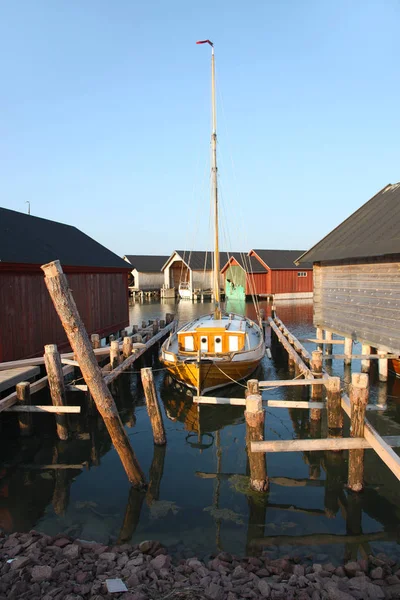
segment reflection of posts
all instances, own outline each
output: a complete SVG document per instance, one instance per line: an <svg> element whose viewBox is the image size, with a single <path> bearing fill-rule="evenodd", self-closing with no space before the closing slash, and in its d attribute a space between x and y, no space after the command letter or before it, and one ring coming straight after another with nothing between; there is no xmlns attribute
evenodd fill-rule
<svg viewBox="0 0 400 600"><path fill-rule="evenodd" d="M318 350L312 352L311 368L313 375L319 378L322 373L322 352ZM313 385L311 391L311 401L320 401L322 397L322 386L318 385ZM310 420L321 420L321 409L310 409Z"/></svg>
<svg viewBox="0 0 400 600"><path fill-rule="evenodd" d="M55 483L52 501L54 511L58 516L62 516L65 514L69 500L70 484L68 471L64 469L55 469L54 477L55 479ZM62 445L57 445L54 450L53 459L53 464L57 464L63 456L63 449Z"/></svg>
<svg viewBox="0 0 400 600"><path fill-rule="evenodd" d="M162 445L166 444L166 438L164 426L159 405L158 398L154 383L153 373L151 368L141 368L141 378L145 395L147 410L150 419L153 432L154 442L155 444Z"/></svg>
<svg viewBox="0 0 400 600"><path fill-rule="evenodd" d="M149 476L149 484L148 489L146 495L146 501L149 507L155 501L159 500L160 490L160 486L163 474L166 450L166 445L154 445L154 449L153 458L150 469Z"/></svg>
<svg viewBox="0 0 400 600"><path fill-rule="evenodd" d="M141 491L131 487L129 493L124 519L117 542L119 545L130 541L136 529L139 522L143 502L145 494Z"/></svg>
<svg viewBox="0 0 400 600"><path fill-rule="evenodd" d="M343 415L341 405L341 396L340 377L330 377L326 383L327 395L327 410L329 437L341 437L343 424Z"/></svg>
<svg viewBox="0 0 400 600"><path fill-rule="evenodd" d="M269 494L264 494L261 496L256 498L251 494L247 496L249 514L248 515L247 539L246 550L246 555L250 556L260 554L260 550L251 541L264 537L265 524L266 518L266 511L268 503Z"/></svg>
<svg viewBox="0 0 400 600"><path fill-rule="evenodd" d="M347 497L346 533L350 536L359 536L362 532L362 505L360 495L350 493ZM357 542L353 543L345 543L345 561L352 560L357 560L360 543ZM369 545L367 541L362 545Z"/></svg>
<svg viewBox="0 0 400 600"><path fill-rule="evenodd" d="M326 451L324 457L324 467L326 472L324 501L325 513L328 518L334 518L338 511L344 495L343 492L343 469L345 463L343 453L335 451Z"/></svg>
<svg viewBox="0 0 400 600"><path fill-rule="evenodd" d="M263 492L267 491L269 484L267 474L265 452L251 452L251 442L264 441L264 427L265 413L262 407L262 399L260 394L252 394L247 396L246 401L246 409L245 413L246 425L246 443L250 469L250 486L253 490Z"/></svg>

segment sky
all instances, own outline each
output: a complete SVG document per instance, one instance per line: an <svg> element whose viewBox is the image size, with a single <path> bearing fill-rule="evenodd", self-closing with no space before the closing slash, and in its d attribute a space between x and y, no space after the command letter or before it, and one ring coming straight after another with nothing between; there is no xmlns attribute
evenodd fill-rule
<svg viewBox="0 0 400 600"><path fill-rule="evenodd" d="M204 0L200 3L187 0L18 0L0 5L0 206L25 213L29 206L32 215L74 225L118 254L171 254L175 249L208 250L213 245L210 230L210 47L195 45L196 40L210 38L216 46L218 159L221 212L221 247L228 251L246 251L252 248L309 249L388 183L400 181L400 153L399 0Z"/></svg>

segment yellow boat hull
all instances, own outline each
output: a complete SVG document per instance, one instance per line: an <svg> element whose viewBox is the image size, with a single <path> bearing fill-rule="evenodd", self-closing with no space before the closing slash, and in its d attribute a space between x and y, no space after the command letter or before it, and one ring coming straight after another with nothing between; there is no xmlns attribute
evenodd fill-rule
<svg viewBox="0 0 400 600"><path fill-rule="evenodd" d="M190 387L202 393L237 382L250 376L258 366L260 360L244 361L226 361L210 362L204 361L200 363L177 361L173 363L166 361L161 358L161 361L173 378Z"/></svg>

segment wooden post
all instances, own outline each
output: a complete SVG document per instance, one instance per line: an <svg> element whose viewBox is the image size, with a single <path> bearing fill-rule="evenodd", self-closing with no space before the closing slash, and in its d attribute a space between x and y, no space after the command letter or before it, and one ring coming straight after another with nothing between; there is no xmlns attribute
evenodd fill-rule
<svg viewBox="0 0 400 600"><path fill-rule="evenodd" d="M274 303L272 303L271 308L271 318L274 319L275 319L276 315L276 308Z"/></svg>
<svg viewBox="0 0 400 600"><path fill-rule="evenodd" d="M154 443L158 445L162 445L166 444L166 437L157 395L154 383L152 368L141 368L141 378L145 395L147 409L151 423L153 433Z"/></svg>
<svg viewBox="0 0 400 600"><path fill-rule="evenodd" d="M61 359L56 344L45 345L45 352L44 357L50 391L52 402L54 406L63 406L66 404L65 397L65 392L64 377L62 369ZM65 414L56 414L55 417L56 422L57 434L60 440L68 440L68 435L67 418Z"/></svg>
<svg viewBox="0 0 400 600"><path fill-rule="evenodd" d="M332 344L326 344L325 347L325 354L327 355L331 355L332 353ZM333 336L332 332L330 331L325 331L325 340L329 341L332 340Z"/></svg>
<svg viewBox="0 0 400 600"><path fill-rule="evenodd" d="M388 359L386 358L380 358L379 360L378 358L379 379L380 382L386 382L388 377ZM378 355L386 355L386 351L380 350L378 348Z"/></svg>
<svg viewBox="0 0 400 600"><path fill-rule="evenodd" d="M247 388L245 392L245 396L247 399L247 396L256 394L256 395L260 394L259 385L259 381L256 379L249 379L247 382Z"/></svg>
<svg viewBox="0 0 400 600"><path fill-rule="evenodd" d="M246 443L250 469L250 486L254 491L267 492L269 485L266 468L266 461L264 453L255 453L251 451L251 441L264 441L264 429L265 413L262 407L262 399L260 394L252 394L247 396L246 401L246 409L245 413L246 427Z"/></svg>
<svg viewBox="0 0 400 600"><path fill-rule="evenodd" d="M114 334L110 334L109 337L109 341L108 339L110 346L112 342L115 341L115 336Z"/></svg>
<svg viewBox="0 0 400 600"><path fill-rule="evenodd" d="M343 417L341 405L341 386L339 377L330 377L326 384L327 394L327 410L329 434L330 437L337 437L341 434L337 431L343 427Z"/></svg>
<svg viewBox="0 0 400 600"><path fill-rule="evenodd" d="M365 412L368 401L368 376L365 374L353 373L350 388L351 418L351 429L350 433L351 437L364 437ZM349 450L348 484L348 488L355 492L360 492L363 488L364 456L364 449Z"/></svg>
<svg viewBox="0 0 400 600"><path fill-rule="evenodd" d="M122 329L124 330L121 330L120 334L120 338L124 339L128 334L126 329Z"/></svg>
<svg viewBox="0 0 400 600"><path fill-rule="evenodd" d="M166 321L164 319L160 319L159 326L160 324L160 329L163 329L166 325Z"/></svg>
<svg viewBox="0 0 400 600"><path fill-rule="evenodd" d="M344 342L344 355L345 353L346 357L344 360L344 364L347 365L351 365L352 360L351 356L352 354L353 342L352 338L345 337Z"/></svg>
<svg viewBox="0 0 400 600"><path fill-rule="evenodd" d="M30 382L21 382L16 385L17 400L19 404L24 405L31 405ZM20 412L18 418L20 433L23 436L27 436L31 435L32 431L32 413L24 413Z"/></svg>
<svg viewBox="0 0 400 600"><path fill-rule="evenodd" d="M369 373L371 361L368 359L363 359L361 362L361 371L364 373ZM371 346L366 344L362 344L362 348L361 353L363 355L370 355L371 353Z"/></svg>
<svg viewBox="0 0 400 600"><path fill-rule="evenodd" d="M120 357L119 342L115 340L111 342L110 349L110 360L111 370L117 367L120 363Z"/></svg>
<svg viewBox="0 0 400 600"><path fill-rule="evenodd" d="M132 338L129 336L125 336L123 340L123 355L124 359L128 358L131 356L132 352L132 344L133 346Z"/></svg>
<svg viewBox="0 0 400 600"><path fill-rule="evenodd" d="M316 329L316 338L319 340L323 340L323 332L322 328L318 327ZM317 351L321 351L322 353L323 348L323 344L317 344L317 348L316 346Z"/></svg>
<svg viewBox="0 0 400 600"><path fill-rule="evenodd" d="M322 373L322 352L317 350L312 352L311 369L315 377L319 377L317 376ZM319 401L322 397L322 386L312 386L311 393L311 401ZM321 417L321 409L310 409L310 418L313 420L319 420Z"/></svg>
<svg viewBox="0 0 400 600"><path fill-rule="evenodd" d="M144 329L147 327L147 324L145 320L142 320L141 328Z"/></svg>
<svg viewBox="0 0 400 600"><path fill-rule="evenodd" d="M145 478L131 446L123 426L113 399L104 381L91 345L89 338L79 314L66 278L58 261L54 261L41 267L45 274L45 283L67 335L71 346L78 359L83 377L101 415L127 474L129 481L134 485L141 487L145 485Z"/></svg>
<svg viewBox="0 0 400 600"><path fill-rule="evenodd" d="M101 347L101 343L100 336L99 334L92 334L91 337L92 348L95 349L97 349Z"/></svg>
<svg viewBox="0 0 400 600"><path fill-rule="evenodd" d="M153 330L153 335L156 335L158 333L159 329L159 324L157 320L156 320L152 322Z"/></svg>
<svg viewBox="0 0 400 600"><path fill-rule="evenodd" d="M136 334L138 331L138 327L137 325L133 325L132 328L132 335Z"/></svg>

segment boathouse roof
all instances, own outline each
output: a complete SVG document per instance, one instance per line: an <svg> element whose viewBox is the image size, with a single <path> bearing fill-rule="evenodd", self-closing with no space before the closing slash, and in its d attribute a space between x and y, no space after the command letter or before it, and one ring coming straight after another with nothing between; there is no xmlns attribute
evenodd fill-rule
<svg viewBox="0 0 400 600"><path fill-rule="evenodd" d="M187 265L189 269L196 271L208 270L212 270L213 266L213 251L205 251L175 250L162 267L164 269L176 255ZM232 254L241 254L239 253L230 253L226 252L219 252L220 261L220 265L224 265Z"/></svg>
<svg viewBox="0 0 400 600"><path fill-rule="evenodd" d="M114 269L125 270L129 267L125 261L78 229L76 227L0 207L0 263L14 263L36 265L41 265L57 259L65 266L110 268Z"/></svg>
<svg viewBox="0 0 400 600"><path fill-rule="evenodd" d="M298 250L274 250L269 249L265 250L259 249L254 249L249 252L254 252L266 266L273 270L286 269L294 269L298 270L298 266L296 266L295 261L304 251ZM312 269L312 262L302 264L302 268L307 268Z"/></svg>
<svg viewBox="0 0 400 600"><path fill-rule="evenodd" d="M387 185L367 202L351 215L331 232L309 250L297 258L297 262L302 265L307 261L315 262L324 261L363 258L396 254L400 254L400 183Z"/></svg>
<svg viewBox="0 0 400 600"><path fill-rule="evenodd" d="M225 263L221 269L221 272L225 271L229 266L234 259L242 269L247 273L264 273L268 271L263 264L254 256L248 256L247 254L239 253L235 252L230 254L229 260Z"/></svg>
<svg viewBox="0 0 400 600"><path fill-rule="evenodd" d="M124 258L131 263L132 267L139 272L161 272L163 266L166 262L170 256L162 255L125 255Z"/></svg>

